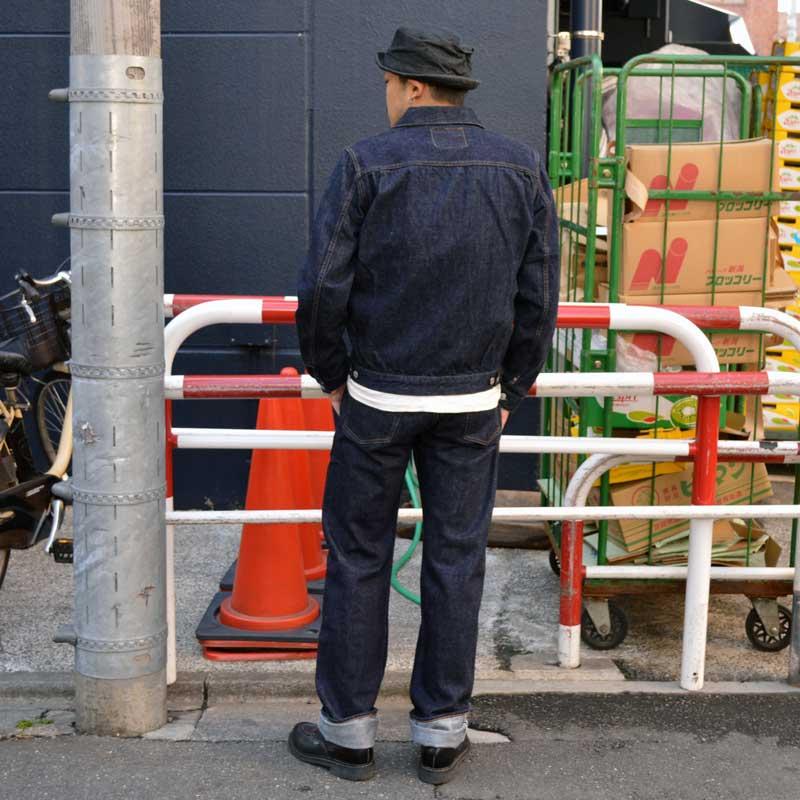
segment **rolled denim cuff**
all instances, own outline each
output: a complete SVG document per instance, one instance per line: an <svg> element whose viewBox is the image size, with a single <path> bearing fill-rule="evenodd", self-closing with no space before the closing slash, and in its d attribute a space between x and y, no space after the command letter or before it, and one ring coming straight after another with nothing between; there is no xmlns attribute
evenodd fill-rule
<svg viewBox="0 0 800 800"><path fill-rule="evenodd" d="M344 748L355 749L368 749L374 746L378 725L377 712L356 717L340 722L332 722L321 711L318 728L326 741Z"/></svg>
<svg viewBox="0 0 800 800"><path fill-rule="evenodd" d="M468 723L466 714L457 714L426 721L418 720L411 716L410 721L412 741L418 745L445 748L457 748L467 735Z"/></svg>

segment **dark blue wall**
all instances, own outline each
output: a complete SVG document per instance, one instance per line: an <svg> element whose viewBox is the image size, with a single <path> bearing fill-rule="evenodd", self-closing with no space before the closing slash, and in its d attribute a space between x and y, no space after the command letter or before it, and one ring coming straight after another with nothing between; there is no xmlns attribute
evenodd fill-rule
<svg viewBox="0 0 800 800"><path fill-rule="evenodd" d="M474 68L483 82L470 101L486 124L541 148L544 140L546 101L545 38L546 0L440 0L436 3L413 0L166 0L163 4L165 106L166 212L166 288L167 292L295 294L295 272L304 255L315 200L343 146L386 127L382 78L374 62L374 51L385 48L398 24L439 25L455 29L476 48ZM68 210L68 142L66 106L47 103L48 90L68 84L68 0L2 0L0 7L0 72L4 77L4 108L0 118L0 284L10 287L10 278L20 267L42 275L68 256L68 236L48 223L53 212ZM264 329L220 326L195 335L176 364L176 372L273 372L287 364L299 365L294 332L286 327ZM175 497L180 507L242 503L248 463L246 454L217 452L178 454ZM250 427L255 420L255 403L176 403L175 425ZM501 484L532 489L535 465L532 458L504 458ZM532 430L536 405L528 400L511 430Z"/></svg>

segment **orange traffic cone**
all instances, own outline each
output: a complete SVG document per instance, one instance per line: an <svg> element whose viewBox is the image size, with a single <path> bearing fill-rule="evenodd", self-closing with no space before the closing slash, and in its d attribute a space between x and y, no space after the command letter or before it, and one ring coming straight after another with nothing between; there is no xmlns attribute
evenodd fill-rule
<svg viewBox="0 0 800 800"><path fill-rule="evenodd" d="M303 555L296 524L271 524L267 525L244 525L232 593L221 592L216 595L195 633L203 648L205 657L212 660L260 660L308 658L315 657L319 628L320 602L308 594L303 563ZM255 508L292 508L285 495L276 500L271 488L290 487L292 478L288 462L282 459L267 459L257 473L259 480L251 481L248 491L248 506Z"/></svg>
<svg viewBox="0 0 800 800"><path fill-rule="evenodd" d="M245 660L314 657L319 630L320 600L309 595L306 581L323 577L325 572L317 525L280 524L276 525L247 524L243 526L241 543L230 595L224 592L217 595L196 631L207 658L215 660ZM246 502L246 509L312 508L310 470L307 451L257 450L253 452ZM304 424L301 399L261 400L258 415L257 429L282 429L303 430Z"/></svg>

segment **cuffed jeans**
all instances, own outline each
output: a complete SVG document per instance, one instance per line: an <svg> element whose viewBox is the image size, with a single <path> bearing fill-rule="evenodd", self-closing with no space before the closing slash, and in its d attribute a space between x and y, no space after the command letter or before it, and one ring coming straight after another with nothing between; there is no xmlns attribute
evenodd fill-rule
<svg viewBox="0 0 800 800"><path fill-rule="evenodd" d="M421 619L410 691L412 703L411 728L413 741L426 746L457 747L466 735L469 706L473 686L479 612L484 582L486 545L496 489L500 424L500 410L450 414L385 412L360 403L345 393L336 427L323 504L323 526L329 546L328 567L315 683L322 706L319 729L327 740L342 747L372 748L377 730L376 701L386 665L390 584L398 511L406 467L413 452L420 484L424 520L421 583Z"/></svg>

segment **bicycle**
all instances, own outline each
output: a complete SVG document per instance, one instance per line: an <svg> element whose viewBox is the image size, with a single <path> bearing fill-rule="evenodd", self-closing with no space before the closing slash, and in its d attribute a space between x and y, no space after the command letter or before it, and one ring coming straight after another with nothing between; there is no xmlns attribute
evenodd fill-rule
<svg viewBox="0 0 800 800"><path fill-rule="evenodd" d="M45 549L59 563L72 563L72 539L57 538L64 518L65 497L52 489L66 477L72 454L71 393L63 400L50 385L56 380L65 380L61 377L70 352L70 274L60 270L48 278L38 280L25 273L16 274L17 289L0 297L0 456L0 588L7 572L11 550L25 550L45 540ZM44 473L36 468L23 419L32 406L22 388L23 378L28 378L37 385L37 425L50 466ZM53 423L46 413L38 412L57 396L62 410L60 432L51 424L47 437L41 435L43 426L40 421ZM36 378L33 373L49 370L44 379ZM55 369L59 377L51 377Z"/></svg>

